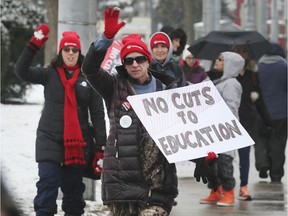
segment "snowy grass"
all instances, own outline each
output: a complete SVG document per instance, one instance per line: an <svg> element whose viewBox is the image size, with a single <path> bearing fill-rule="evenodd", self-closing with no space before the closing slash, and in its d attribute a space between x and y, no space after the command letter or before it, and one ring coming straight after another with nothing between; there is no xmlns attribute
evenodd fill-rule
<svg viewBox="0 0 288 216"><path fill-rule="evenodd" d="M14 201L23 213L24 216L30 216L35 215L33 204L33 200L36 194L36 183L38 180L38 171L37 164L35 161L35 147L36 131L43 105L43 98L42 94L43 88L40 86L34 86L34 88L29 92L27 101L30 105L5 105L1 104L1 173L2 179ZM96 180L95 201L86 200L85 216L105 216L109 214L106 207L102 205L101 196L101 182ZM58 215L65 215L61 210L61 200L57 200L58 210Z"/></svg>

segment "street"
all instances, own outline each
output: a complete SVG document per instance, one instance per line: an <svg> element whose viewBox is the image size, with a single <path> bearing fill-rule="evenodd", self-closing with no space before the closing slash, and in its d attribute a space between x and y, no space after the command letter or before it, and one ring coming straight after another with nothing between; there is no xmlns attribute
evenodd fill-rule
<svg viewBox="0 0 288 216"><path fill-rule="evenodd" d="M266 216L264 215L275 216L287 216L287 162L285 165L285 175L282 179L282 184L271 183L269 178L265 179L260 179L254 165L254 148L252 145L250 155L251 160L250 163L250 173L248 186L253 199L252 201L241 201L237 199L239 190L239 173L238 156L234 160L234 176L236 180L235 195L235 207L219 207L214 204L200 204L199 200L208 196L210 191L204 183L198 182L193 178L189 177L185 177L179 178L179 194L176 200L178 204L172 208L171 216L189 216L193 215L210 216L231 215L236 216L249 215ZM188 171L189 172L193 173L194 168Z"/></svg>

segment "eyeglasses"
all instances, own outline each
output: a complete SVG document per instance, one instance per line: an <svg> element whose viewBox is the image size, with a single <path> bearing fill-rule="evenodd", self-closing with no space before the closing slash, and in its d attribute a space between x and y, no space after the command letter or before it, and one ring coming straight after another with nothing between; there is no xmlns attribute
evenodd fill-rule
<svg viewBox="0 0 288 216"><path fill-rule="evenodd" d="M147 57L145 56L138 56L134 58L128 57L123 59L123 64L126 65L131 65L134 63L134 59L135 60L137 64L141 64L147 61Z"/></svg>
<svg viewBox="0 0 288 216"><path fill-rule="evenodd" d="M68 53L72 50L73 53L76 53L80 51L80 49L73 47L72 48L68 47L64 47L63 50L63 51Z"/></svg>
<svg viewBox="0 0 288 216"><path fill-rule="evenodd" d="M190 56L186 57L187 60L191 60L196 58L195 57L191 57Z"/></svg>

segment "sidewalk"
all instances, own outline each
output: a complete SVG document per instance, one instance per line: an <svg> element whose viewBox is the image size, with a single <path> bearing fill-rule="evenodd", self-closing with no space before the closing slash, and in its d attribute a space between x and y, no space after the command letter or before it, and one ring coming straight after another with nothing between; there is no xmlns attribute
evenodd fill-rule
<svg viewBox="0 0 288 216"><path fill-rule="evenodd" d="M235 195L235 207L218 207L215 205L203 204L199 204L199 199L207 197L210 192L206 185L201 182L197 182L193 177L179 177L179 194L176 200L178 204L172 208L171 216L189 216L193 215L210 216L226 215L241 216L245 215L266 216L287 216L287 162L285 166L285 174L281 184L270 183L270 179L260 179L254 165L254 147L251 147L250 164L249 189L253 199L252 201L241 201L237 199L239 188L239 168L238 157L235 158L234 163L234 176L236 180ZM185 173L192 173L193 175L194 168L188 167Z"/></svg>

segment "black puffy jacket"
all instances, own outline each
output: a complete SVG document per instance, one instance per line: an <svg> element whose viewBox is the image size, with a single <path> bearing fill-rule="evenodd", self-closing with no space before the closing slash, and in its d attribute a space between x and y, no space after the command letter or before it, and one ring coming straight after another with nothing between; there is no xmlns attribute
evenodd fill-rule
<svg viewBox="0 0 288 216"><path fill-rule="evenodd" d="M59 76L56 70L51 65L47 68L43 67L29 67L36 53L31 48L27 46L17 61L15 72L21 79L34 84L40 84L44 86L44 95L45 101L40 120L37 128L36 147L36 161L52 160L60 163L64 163L64 144L63 140L64 128L64 98L65 92ZM92 137L91 130L89 127L89 117L93 126L93 135L96 140L97 145L105 145L106 141L106 128L103 101L100 95L95 92L88 84L81 72L75 85L76 98L77 102L78 117L83 136L87 144L84 150L85 159L88 160L88 157L91 151L95 151L95 146L92 146Z"/></svg>
<svg viewBox="0 0 288 216"><path fill-rule="evenodd" d="M162 189L150 190L150 184L144 180L140 154L140 142L143 137L143 127L139 119L133 109L124 110L122 104L126 102L129 95L133 95L132 87L128 77L126 69L122 66L117 67L118 74L110 74L99 67L105 55L106 51L98 51L91 45L82 66L82 71L91 85L101 94L105 101L110 122L110 129L105 151L104 156L104 162L103 166L104 170L102 176L102 199L105 204L120 202L136 202L148 205L148 204L161 206L170 213L174 199L178 195L177 184L177 178L175 164L169 164L162 154L161 160L164 172L163 185ZM132 124L127 128L121 126L120 119L124 116L129 116L132 120Z"/></svg>

